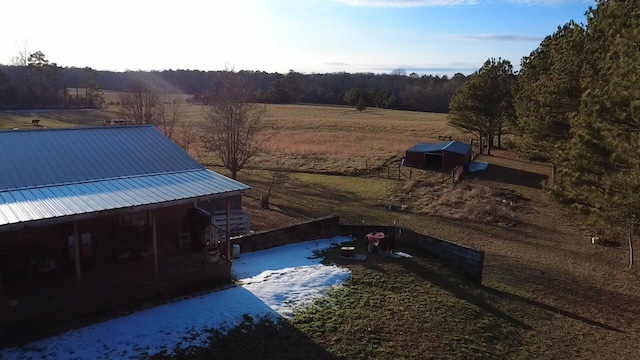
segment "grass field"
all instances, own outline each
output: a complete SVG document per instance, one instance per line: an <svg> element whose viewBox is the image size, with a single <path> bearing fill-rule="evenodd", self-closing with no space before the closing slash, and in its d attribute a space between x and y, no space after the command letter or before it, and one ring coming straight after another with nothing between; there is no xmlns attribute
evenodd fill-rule
<svg viewBox="0 0 640 360"><path fill-rule="evenodd" d="M334 106L268 105L264 119L268 129L265 150L248 165L252 168L268 168L295 169L299 171L319 172L348 173L377 168L383 165L397 166L399 160L407 148L418 142L437 141L439 136L450 136L467 142L470 136L447 126L445 114L424 113L370 108L361 113L350 107ZM91 125L102 125L104 119L117 118L118 106L108 106L102 111L57 110L38 112L0 112L0 129L30 128L32 119L41 119L41 125L47 127L60 127L74 124ZM197 105L183 105L182 110L184 120L197 123L202 122L204 107ZM191 148L191 153L204 163L212 165L219 164L215 158L206 154L202 145L196 142ZM116 96L109 93L109 99L113 100Z"/></svg>
<svg viewBox="0 0 640 360"><path fill-rule="evenodd" d="M541 183L550 175L549 165L527 162L507 151L496 150L493 156L481 156L479 160L491 163L486 171L470 175L458 186L484 186L498 194L517 193L516 227L417 212L391 212L384 210L383 205L407 195L408 179L339 176L372 164L391 163L406 148L419 141L437 140L438 134L463 139L465 135L447 127L445 115L371 109L362 113L343 107L269 105L266 119L272 128L279 129L268 144L268 152L239 174L239 180L252 186L252 191L243 203L251 215L254 229L266 229L335 213L345 221L378 224L397 223L437 237L485 250L484 285L478 286L469 283L433 260L420 254L412 259L393 260L374 257L363 263L349 263L339 258L336 250L329 251L327 260L351 268L353 276L349 283L315 306L302 312L291 321L278 324L268 321L250 320L227 335L211 334L216 341L210 349L203 349L194 355L180 355L176 358L246 358L247 353L259 358L276 358L413 359L417 358L622 359L640 359L640 277L636 269L628 270L628 251L623 241L620 246L593 245L590 241L593 229L586 225L584 216L557 204L544 193ZM91 123L82 114L64 112L46 117L47 126L66 126L70 123ZM30 115L23 118L11 113L0 113L2 128L11 128L18 124L30 124ZM260 209L259 196L265 193L276 176L270 198L271 210ZM213 158L198 150L200 158L222 173ZM201 107L187 107L190 119L197 122ZM438 181L439 177L431 178L421 175L426 183ZM280 168L289 171L271 172L261 168ZM109 116L108 111L90 117Z"/></svg>

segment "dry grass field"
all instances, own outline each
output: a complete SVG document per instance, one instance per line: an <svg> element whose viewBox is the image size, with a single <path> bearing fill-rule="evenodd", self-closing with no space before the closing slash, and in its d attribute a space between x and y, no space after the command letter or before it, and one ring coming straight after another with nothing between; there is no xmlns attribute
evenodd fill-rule
<svg viewBox="0 0 640 360"><path fill-rule="evenodd" d="M438 136L452 136L468 141L467 136L448 126L446 122L446 115L370 108L360 113L352 107L311 106L287 106L269 105L265 120L278 129L270 132L265 153L256 159L256 163L271 168L297 169L303 171L345 173L376 167L386 164L396 165L406 149L419 142L437 141Z"/></svg>
<svg viewBox="0 0 640 360"><path fill-rule="evenodd" d="M469 136L447 127L445 115L371 109L361 113L347 107L269 105L266 119L273 132L264 154L239 175L239 180L252 186L252 192L244 199L244 207L251 212L253 229L266 229L332 214L339 215L343 221L373 224L400 224L439 238L450 240L486 251L483 285L472 285L426 255L404 260L375 257L355 263L339 259L337 250L328 251L328 260L350 268L354 274L350 282L327 300L299 314L292 321L279 324L257 321L225 334L212 334L217 341L211 348L177 358L243 357L249 354L263 354L262 358L412 359L416 358L611 359L640 359L640 276L637 269L628 269L628 251L624 241L610 246L591 244L592 227L586 225L586 217L552 201L542 188L550 173L549 165L528 162L507 151L495 150L494 155L477 158L490 164L487 170L467 175L460 184L442 183L442 177L414 172L410 181L405 171L401 179L372 172L370 177L345 175L369 166L391 163L408 147L420 141L437 141L438 135L464 139ZM46 116L46 126L67 126L71 123L91 124L101 116L110 116L115 110L111 107L101 113L56 113ZM0 113L0 127L30 126L31 114L23 118L11 113ZM201 147L191 152L216 170L226 174ZM269 210L260 208L259 200L274 180ZM199 121L202 107L186 106L189 121ZM393 212L384 209L385 204L408 204L409 212Z"/></svg>

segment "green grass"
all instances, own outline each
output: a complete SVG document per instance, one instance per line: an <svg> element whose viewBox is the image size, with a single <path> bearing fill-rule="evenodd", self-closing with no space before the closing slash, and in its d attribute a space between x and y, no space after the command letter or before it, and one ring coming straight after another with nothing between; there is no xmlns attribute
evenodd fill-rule
<svg viewBox="0 0 640 360"><path fill-rule="evenodd" d="M30 129L47 128L45 127L57 128L81 126L99 126L103 124L103 121L112 117L108 112L96 110L75 110L71 109L67 110L55 109L54 110L34 111L0 111L0 130L4 129L23 128ZM31 124L33 119L40 119L39 127L35 127Z"/></svg>
<svg viewBox="0 0 640 360"><path fill-rule="evenodd" d="M289 320L246 319L240 326L224 336L214 331L211 336L212 343L208 348L191 349L191 354L181 353L171 358L179 359L229 358L234 359L254 358L263 359L416 359L503 358L518 353L522 340L523 325L481 301L481 289L467 283L438 263L412 249L404 249L418 256L410 259L391 259L372 257L365 262L355 262L339 258L339 249L332 249L326 253L326 263L334 263L351 269L353 276L344 286L332 290L327 298L321 299Z"/></svg>

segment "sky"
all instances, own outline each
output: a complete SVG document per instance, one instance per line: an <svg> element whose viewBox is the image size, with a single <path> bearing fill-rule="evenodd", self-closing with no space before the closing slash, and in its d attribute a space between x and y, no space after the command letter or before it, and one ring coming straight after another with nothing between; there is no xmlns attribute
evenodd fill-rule
<svg viewBox="0 0 640 360"><path fill-rule="evenodd" d="M50 61L62 66L91 67L98 70L221 70L226 68L284 73L293 70L304 73L355 72L388 73L397 68L420 74L471 74L489 57L509 59L517 70L523 56L529 55L546 36L568 21L586 22L585 13L596 2L589 0L199 0L161 1L125 0L4 0L2 10L5 15L0 23L0 63L7 64L24 49L29 53L41 50Z"/></svg>

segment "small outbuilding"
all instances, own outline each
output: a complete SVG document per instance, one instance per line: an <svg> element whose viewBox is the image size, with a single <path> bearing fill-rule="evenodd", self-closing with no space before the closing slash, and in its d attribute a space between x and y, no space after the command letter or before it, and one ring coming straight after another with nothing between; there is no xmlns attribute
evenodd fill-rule
<svg viewBox="0 0 640 360"><path fill-rule="evenodd" d="M450 171L459 166L464 166L466 170L471 160L472 146L467 144L456 141L447 141L436 143L421 143L414 146L407 150L403 164L404 166L433 171Z"/></svg>

